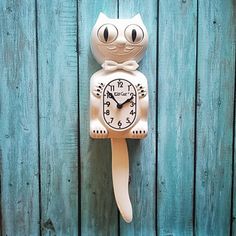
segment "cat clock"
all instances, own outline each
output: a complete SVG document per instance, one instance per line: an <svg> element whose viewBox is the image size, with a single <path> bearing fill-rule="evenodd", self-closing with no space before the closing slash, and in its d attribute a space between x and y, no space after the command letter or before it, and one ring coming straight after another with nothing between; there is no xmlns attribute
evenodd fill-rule
<svg viewBox="0 0 236 236"><path fill-rule="evenodd" d="M93 74L90 80L90 137L97 139L102 139L107 138L111 139L112 153L112 176L114 193L117 205L124 220L128 223L132 221L132 207L128 192L129 172L129 163L128 150L126 142L126 138L137 139L141 139L147 136L148 130L147 118L148 112L148 90L147 79L141 72L137 70L139 62L143 56L147 47L148 40L148 36L146 28L139 14L130 19L111 19L101 12L93 29L91 35L91 50L96 60L102 67L102 69Z"/></svg>

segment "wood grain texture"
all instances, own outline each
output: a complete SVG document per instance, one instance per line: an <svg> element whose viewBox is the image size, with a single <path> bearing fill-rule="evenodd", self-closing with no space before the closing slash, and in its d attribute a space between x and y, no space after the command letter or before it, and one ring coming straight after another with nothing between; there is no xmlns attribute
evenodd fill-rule
<svg viewBox="0 0 236 236"><path fill-rule="evenodd" d="M41 213L42 217L41 222L42 235L78 235L78 134L78 89L77 66L77 4L75 0L65 1L52 0L54 1L38 1L37 7L38 13L38 57L39 91L40 146L41 196Z"/></svg>
<svg viewBox="0 0 236 236"><path fill-rule="evenodd" d="M80 143L81 165L81 235L102 235L118 235L118 214L113 192L112 183L111 155L110 140L92 140L89 136L89 84L91 75L101 68L96 62L93 57L90 50L90 34L93 26L97 19L99 12L104 12L107 16L117 18L117 3L115 0L93 1L93 3L83 0L79 2L79 76L79 93L80 115Z"/></svg>
<svg viewBox="0 0 236 236"><path fill-rule="evenodd" d="M193 231L192 219L193 197L194 156L194 126L195 86L196 48L196 31L197 1L179 1L159 0L159 22L158 85L158 161L157 203L157 219L158 235L192 235Z"/></svg>
<svg viewBox="0 0 236 236"><path fill-rule="evenodd" d="M157 40L157 1L153 0L149 1L126 0L124 1L119 1L119 18L131 18L137 14L140 13L149 34L149 39L147 52L146 52L138 70L142 72L147 77L149 90L149 108L150 106L148 124L149 134L144 140L129 140L128 142L130 165L130 183L129 188L130 196L133 208L133 222L130 224L126 224L120 216L120 235L156 235L155 219L156 211L156 140L157 136L156 129L156 85L157 79L156 70L157 62L156 58Z"/></svg>
<svg viewBox="0 0 236 236"><path fill-rule="evenodd" d="M38 198L39 194L38 159L38 140L37 117L37 88L36 65L36 39L35 16L35 6L34 1L32 2L22 0L18 1L8 1L2 0L0 3L0 66L1 75L0 84L0 165L1 187L1 221L2 226L0 230L3 235L39 235L39 203Z"/></svg>
<svg viewBox="0 0 236 236"><path fill-rule="evenodd" d="M234 84L235 62L235 39L234 26L235 20L233 12L235 7L233 0L227 0L223 1L217 0L209 1L199 0L198 45L198 66L197 89L197 144L196 189L196 219L195 226L197 235L229 235L230 226L231 196L232 153L233 117Z"/></svg>

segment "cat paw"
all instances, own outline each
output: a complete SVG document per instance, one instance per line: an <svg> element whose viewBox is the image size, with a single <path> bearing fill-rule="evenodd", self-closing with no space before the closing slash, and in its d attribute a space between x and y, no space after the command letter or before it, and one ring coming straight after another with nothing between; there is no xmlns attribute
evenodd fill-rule
<svg viewBox="0 0 236 236"><path fill-rule="evenodd" d="M104 86L106 86L102 83L97 83L94 88L93 91L93 95L99 98L100 98L103 92Z"/></svg>
<svg viewBox="0 0 236 236"><path fill-rule="evenodd" d="M148 132L147 124L146 126L144 123L144 122L140 123L139 125L139 123L132 128L130 132L131 138L137 139L141 139L146 137Z"/></svg>
<svg viewBox="0 0 236 236"><path fill-rule="evenodd" d="M138 84L137 83L136 88L138 92L139 98L142 98L146 96L147 95L147 91L145 87L140 84Z"/></svg>
<svg viewBox="0 0 236 236"><path fill-rule="evenodd" d="M99 122L93 122L96 124L92 124L90 127L90 136L93 138L97 138L95 139L102 138L107 138L108 134L108 132L106 128L101 124L97 123Z"/></svg>

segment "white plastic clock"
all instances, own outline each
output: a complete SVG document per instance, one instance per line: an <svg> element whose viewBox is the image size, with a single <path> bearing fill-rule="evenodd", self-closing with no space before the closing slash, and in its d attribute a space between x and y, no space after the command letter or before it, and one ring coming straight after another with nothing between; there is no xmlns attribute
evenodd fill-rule
<svg viewBox="0 0 236 236"><path fill-rule="evenodd" d="M139 62L143 56L147 47L148 39L147 31L139 14L130 19L111 19L101 12L91 33L91 49L94 56L98 63L102 65L102 69L93 74L90 81L90 136L97 139L102 138L110 138L112 147L112 168L113 188L117 204L122 216L126 222L132 222L132 208L128 192L129 172L129 162L126 138L139 139L146 137L148 130L147 118L148 112L148 86L146 77L137 70Z"/></svg>

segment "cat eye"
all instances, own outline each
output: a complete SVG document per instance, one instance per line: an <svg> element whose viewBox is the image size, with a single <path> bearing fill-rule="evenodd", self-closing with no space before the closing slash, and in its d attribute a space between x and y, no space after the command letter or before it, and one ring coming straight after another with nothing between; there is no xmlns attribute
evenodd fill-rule
<svg viewBox="0 0 236 236"><path fill-rule="evenodd" d="M144 33L142 29L137 25L133 24L134 25L129 25L125 30L125 36L127 40L131 43L135 43L134 44L138 43L142 41L144 37Z"/></svg>
<svg viewBox="0 0 236 236"><path fill-rule="evenodd" d="M104 24L104 25L100 27L97 34L100 41L104 43L110 43L112 42L117 38L118 32L117 28L114 25L110 24Z"/></svg>

